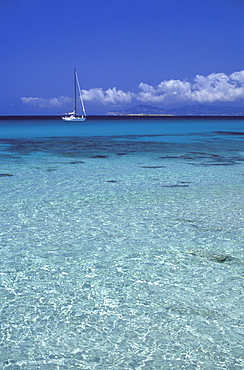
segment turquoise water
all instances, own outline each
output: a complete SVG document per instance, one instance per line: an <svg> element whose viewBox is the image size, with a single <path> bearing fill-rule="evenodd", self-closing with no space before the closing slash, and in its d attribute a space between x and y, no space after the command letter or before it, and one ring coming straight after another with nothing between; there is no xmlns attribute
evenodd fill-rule
<svg viewBox="0 0 244 370"><path fill-rule="evenodd" d="M87 121L79 125L72 125L57 121L0 121L0 207L1 264L0 271L1 309L0 334L0 369L122 369L244 369L243 334L244 191L244 120L135 120L121 121Z"/></svg>

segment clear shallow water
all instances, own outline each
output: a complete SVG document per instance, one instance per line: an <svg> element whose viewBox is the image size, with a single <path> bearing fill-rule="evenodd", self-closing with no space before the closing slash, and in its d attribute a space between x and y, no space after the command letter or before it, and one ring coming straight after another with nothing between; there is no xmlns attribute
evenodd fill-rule
<svg viewBox="0 0 244 370"><path fill-rule="evenodd" d="M1 122L0 218L1 254L0 283L1 294L0 367L8 369L238 369L244 368L243 351L243 319L244 171L243 121L142 121L87 121L85 125L72 127L56 122L27 122L28 130L24 130L25 122Z"/></svg>

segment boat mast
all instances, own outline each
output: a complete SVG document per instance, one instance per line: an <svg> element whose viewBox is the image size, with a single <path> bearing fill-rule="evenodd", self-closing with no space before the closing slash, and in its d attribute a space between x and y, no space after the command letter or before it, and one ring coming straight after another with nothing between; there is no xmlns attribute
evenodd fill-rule
<svg viewBox="0 0 244 370"><path fill-rule="evenodd" d="M74 114L76 117L76 99L77 101L76 94L76 83L77 85L76 80L76 68L74 68Z"/></svg>

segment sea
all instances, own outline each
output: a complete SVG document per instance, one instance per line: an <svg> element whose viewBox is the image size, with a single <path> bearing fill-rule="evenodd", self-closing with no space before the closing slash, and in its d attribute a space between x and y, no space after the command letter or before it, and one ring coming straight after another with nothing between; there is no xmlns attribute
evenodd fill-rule
<svg viewBox="0 0 244 370"><path fill-rule="evenodd" d="M0 121L0 242L1 253L0 274L0 369L49 370L59 369L110 370L151 370L168 369L237 370L244 369L243 288L244 266L244 117L156 117L117 117L89 118L83 123L67 123L60 119L21 117L10 119L2 117Z"/></svg>

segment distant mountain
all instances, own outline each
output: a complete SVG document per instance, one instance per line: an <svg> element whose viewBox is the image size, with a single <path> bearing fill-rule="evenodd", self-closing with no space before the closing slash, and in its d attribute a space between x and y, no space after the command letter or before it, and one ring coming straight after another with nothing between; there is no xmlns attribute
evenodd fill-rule
<svg viewBox="0 0 244 370"><path fill-rule="evenodd" d="M151 106L149 105L137 105L125 110L113 111L108 112L107 114L110 115L140 115L146 114L144 115L150 114L154 115L163 114L168 115L172 115L169 111L169 110Z"/></svg>
<svg viewBox="0 0 244 370"><path fill-rule="evenodd" d="M187 106L173 109L175 115L182 115L189 116L193 115L208 116L243 116L244 114L244 107L222 106L217 106L198 104L200 105Z"/></svg>
<svg viewBox="0 0 244 370"><path fill-rule="evenodd" d="M168 109L160 108L148 105L138 105L125 110L110 111L106 114L110 115L168 115L173 116L171 115L180 116L244 116L244 107L222 106L214 106L210 105L198 104L199 105L185 106L176 108Z"/></svg>

